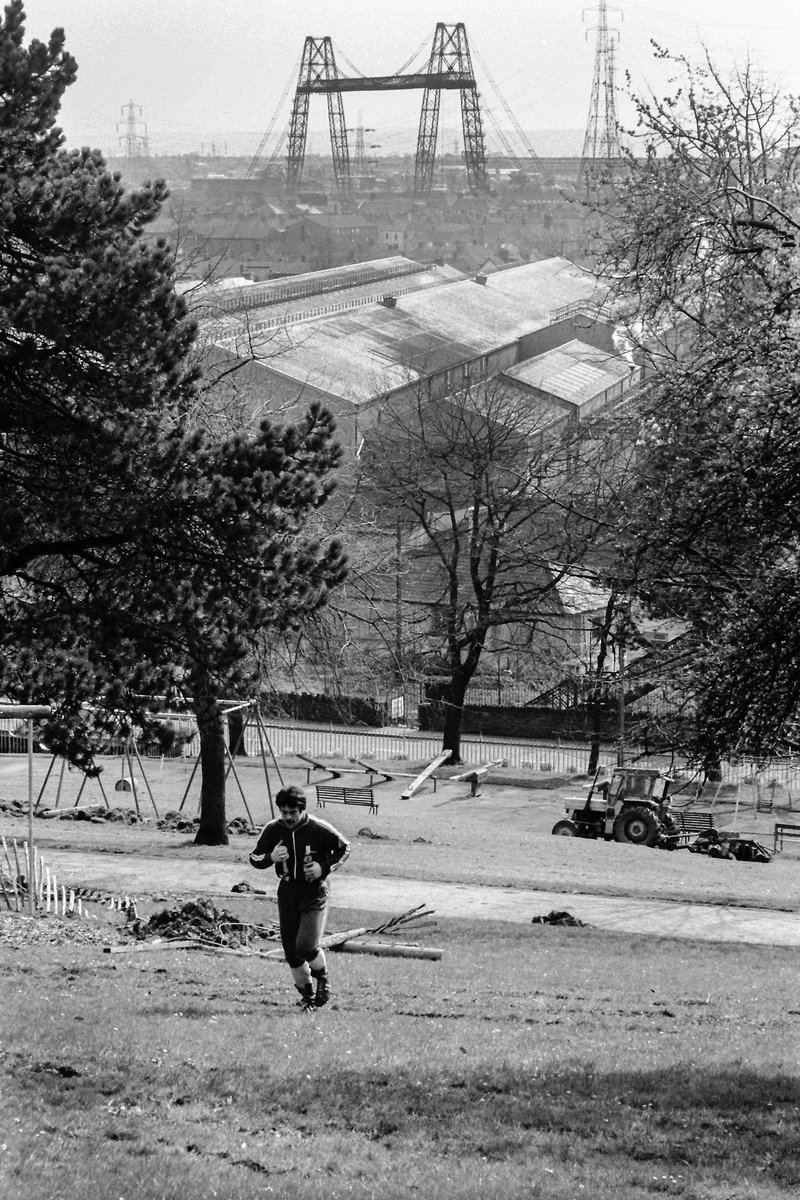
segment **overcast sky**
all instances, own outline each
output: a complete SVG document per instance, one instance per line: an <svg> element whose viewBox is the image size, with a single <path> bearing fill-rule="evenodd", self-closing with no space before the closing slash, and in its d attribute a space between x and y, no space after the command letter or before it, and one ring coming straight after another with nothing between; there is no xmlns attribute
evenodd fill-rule
<svg viewBox="0 0 800 1200"><path fill-rule="evenodd" d="M53 0L27 0L27 37L46 38L56 25L65 27L68 48L79 63L78 79L65 98L60 120L70 145L98 146L108 155L123 152L129 102L153 153L217 153L254 154L272 125L265 155L277 148L287 127L305 36L331 36L340 74L389 74L412 68L424 69L437 21L466 24L490 150L494 128L515 129L505 109L526 132L585 129L591 97L598 8L572 0L460 0L439 5L431 0ZM704 44L725 69L747 56L786 91L800 95L800 11L793 0L632 0L626 5L608 5L609 24L614 29L618 84L624 90L624 71L629 71L637 87L664 91L665 68L654 60L650 38L671 50L698 57ZM364 127L368 155L414 150L421 92L345 95L347 127ZM442 113L443 148L454 148L460 126L457 93L444 93ZM327 149L327 114L323 97L310 98L310 148ZM555 152L546 138L533 148L542 154ZM619 113L626 116L625 96L619 96Z"/></svg>

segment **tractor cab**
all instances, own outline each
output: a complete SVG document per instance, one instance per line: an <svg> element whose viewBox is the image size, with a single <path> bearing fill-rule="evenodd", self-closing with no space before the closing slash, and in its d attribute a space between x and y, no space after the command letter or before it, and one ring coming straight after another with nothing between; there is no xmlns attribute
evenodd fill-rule
<svg viewBox="0 0 800 1200"><path fill-rule="evenodd" d="M606 798L608 803L620 804L626 800L634 800L663 805L668 800L669 786L673 781L670 777L657 770L650 768L616 767L607 783Z"/></svg>

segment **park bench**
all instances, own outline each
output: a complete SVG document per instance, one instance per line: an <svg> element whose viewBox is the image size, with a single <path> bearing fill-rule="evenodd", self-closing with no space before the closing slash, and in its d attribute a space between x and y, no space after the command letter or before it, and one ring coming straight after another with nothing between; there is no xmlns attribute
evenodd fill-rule
<svg viewBox="0 0 800 1200"><path fill-rule="evenodd" d="M789 838L789 839L800 838L800 825L787 823L776 823L774 827L774 852L782 851L784 839Z"/></svg>
<svg viewBox="0 0 800 1200"><path fill-rule="evenodd" d="M372 787L352 787L329 784L318 784L316 788L317 807L324 809L328 803L360 806L369 808L370 813L378 814L378 805L375 801Z"/></svg>
<svg viewBox="0 0 800 1200"><path fill-rule="evenodd" d="M671 814L677 824L682 843L686 842L694 835L705 833L715 827L714 814L708 811L672 810Z"/></svg>

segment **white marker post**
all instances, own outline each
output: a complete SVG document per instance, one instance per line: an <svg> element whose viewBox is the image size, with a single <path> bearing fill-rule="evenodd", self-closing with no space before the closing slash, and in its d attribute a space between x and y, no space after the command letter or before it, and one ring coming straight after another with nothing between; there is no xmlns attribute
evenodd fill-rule
<svg viewBox="0 0 800 1200"><path fill-rule="evenodd" d="M0 717L17 717L27 721L28 777L28 810L27 885L30 916L34 916L36 903L35 888L33 882L35 878L35 855L33 825L33 722L35 718L47 717L51 715L51 707L43 705L10 705L0 705Z"/></svg>

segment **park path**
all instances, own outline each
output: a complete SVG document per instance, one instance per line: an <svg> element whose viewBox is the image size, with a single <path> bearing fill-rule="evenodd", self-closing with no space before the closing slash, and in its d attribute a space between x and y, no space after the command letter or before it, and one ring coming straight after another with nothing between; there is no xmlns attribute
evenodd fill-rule
<svg viewBox="0 0 800 1200"><path fill-rule="evenodd" d="M800 947L800 914L762 909L497 887L409 880L395 877L368 878L343 870L332 878L333 906L367 909L392 915L423 904L442 918L470 918L528 924L536 916L564 910L595 928L631 934L792 947ZM67 886L92 888L136 897L229 896L234 885L245 881L274 895L272 880L242 864L151 856L126 856L47 849L46 864Z"/></svg>

